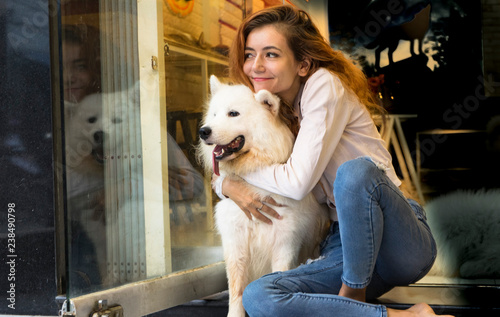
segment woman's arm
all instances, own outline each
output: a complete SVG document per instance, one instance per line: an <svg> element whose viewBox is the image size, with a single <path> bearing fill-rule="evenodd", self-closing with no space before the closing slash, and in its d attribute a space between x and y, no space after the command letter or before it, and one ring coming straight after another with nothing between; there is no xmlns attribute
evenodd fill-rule
<svg viewBox="0 0 500 317"><path fill-rule="evenodd" d="M252 190L244 180L232 177L220 177L214 174L212 180L212 185L217 194L223 198L229 198L235 202L250 220L252 220L252 216L257 219L266 223L271 224L273 223L267 216L263 215L266 214L277 219L281 219L281 217L270 205L279 206L271 197L261 197Z"/></svg>
<svg viewBox="0 0 500 317"><path fill-rule="evenodd" d="M309 78L304 88L301 100L301 109L302 119L299 133L294 145L294 149L288 161L284 164L273 165L244 177L247 182L257 187L297 200L303 199L316 185L324 172L334 153L351 116L353 102L347 95L339 79L327 71L320 69Z"/></svg>

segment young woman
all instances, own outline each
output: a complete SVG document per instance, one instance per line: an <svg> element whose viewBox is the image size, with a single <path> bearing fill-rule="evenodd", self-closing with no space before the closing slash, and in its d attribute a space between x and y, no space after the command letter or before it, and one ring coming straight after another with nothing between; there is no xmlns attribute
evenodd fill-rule
<svg viewBox="0 0 500 317"><path fill-rule="evenodd" d="M385 293L395 286L413 283L423 277L433 264L436 254L436 246L428 226L423 208L399 189L401 182L394 171L391 158L371 118L370 110L377 109L371 97L364 74L339 52L333 50L323 38L307 13L290 6L279 6L260 11L251 16L240 26L230 54L230 69L232 78L239 83L243 83L256 91L266 89L278 95L290 108L284 107L283 117L293 122L293 116L297 116L300 126L291 157L285 164L272 166L243 179L217 178L212 182L216 192L235 201L247 215L269 223L267 216L280 219L270 200L259 201L247 186L246 182L276 193L299 200L312 190L318 200L330 206L332 223L329 236L322 242L320 258L294 270L267 275L250 284L243 294L245 308L250 316L395 316L435 316L433 310L427 304L419 304L402 311L366 303L366 299L373 299Z"/></svg>

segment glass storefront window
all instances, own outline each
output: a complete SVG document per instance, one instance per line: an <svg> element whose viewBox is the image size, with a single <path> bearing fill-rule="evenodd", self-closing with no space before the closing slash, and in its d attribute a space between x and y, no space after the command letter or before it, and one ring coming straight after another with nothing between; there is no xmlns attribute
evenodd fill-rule
<svg viewBox="0 0 500 317"><path fill-rule="evenodd" d="M147 277L145 247L146 236L144 216L143 157L141 127L140 80L138 67L137 10L134 2L107 1L78 3L78 1L71 1L62 6L62 40L64 108L64 128L66 172L67 240L67 295L72 297L142 279Z"/></svg>
<svg viewBox="0 0 500 317"><path fill-rule="evenodd" d="M176 47L174 43L168 42L168 53L165 57L166 72L166 90L167 126L169 142L169 198L171 213L171 227L173 271L189 269L223 260L220 238L214 234L213 211L212 207L215 197L208 182L204 182L204 172L197 160L195 150L198 139L198 131L202 117L203 105L207 97L207 74L222 74L226 67L223 58L216 63L207 61L210 57ZM211 179L209 174L206 179Z"/></svg>
<svg viewBox="0 0 500 317"><path fill-rule="evenodd" d="M238 25L247 14L265 7L263 1L193 1L182 7L177 1L164 1L157 15L159 28L163 33L164 56L151 56L152 71L160 72L160 81L151 81L139 59L141 44L150 41L148 32L142 31L140 25L152 17L141 15L137 1L95 0L68 0L61 4L62 89L64 98L63 117L65 160L67 297L71 298L121 285L193 269L223 261L220 239L214 230L213 206L218 198L212 193L209 178L197 161L195 150L203 108L209 94L208 79L213 73L222 79L227 78L227 54ZM159 97L150 91L155 85L161 85ZM150 104L155 97L160 109ZM165 137L152 138L151 131Z"/></svg>

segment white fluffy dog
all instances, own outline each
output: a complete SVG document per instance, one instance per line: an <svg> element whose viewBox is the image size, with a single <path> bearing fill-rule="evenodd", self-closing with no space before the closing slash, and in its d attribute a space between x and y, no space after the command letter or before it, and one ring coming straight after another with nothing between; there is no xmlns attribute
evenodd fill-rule
<svg viewBox="0 0 500 317"><path fill-rule="evenodd" d="M292 269L309 258L313 258L319 255L319 244L326 233L329 221L327 210L318 203L312 194L298 201L255 188L260 197L271 197L283 207L272 207L282 216L282 220L272 219L273 225L266 224L256 220L250 221L241 209L230 199L225 199L216 204L215 211L216 228L221 235L229 285L229 317L244 317L245 313L241 300L244 289L252 281L267 273ZM280 99L268 91L262 90L255 94L246 86L223 84L213 75L210 79L212 97L204 116L203 125L200 130L201 140L198 153L207 170L217 170L220 161L220 172L228 177L242 176L268 165L286 162L291 153L294 141L294 137L288 126L279 119Z"/></svg>

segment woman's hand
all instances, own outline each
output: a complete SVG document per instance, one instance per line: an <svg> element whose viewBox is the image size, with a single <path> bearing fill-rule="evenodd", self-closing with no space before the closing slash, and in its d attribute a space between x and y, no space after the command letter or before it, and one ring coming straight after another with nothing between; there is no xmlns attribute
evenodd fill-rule
<svg viewBox="0 0 500 317"><path fill-rule="evenodd" d="M235 202L250 220L252 220L252 216L257 219L268 224L272 224L272 221L266 215L277 219L281 219L281 216L270 206L280 206L273 198L269 197L262 198L250 188L244 180L227 177L223 179L222 188L222 194ZM214 183L218 176L213 175L212 184Z"/></svg>

